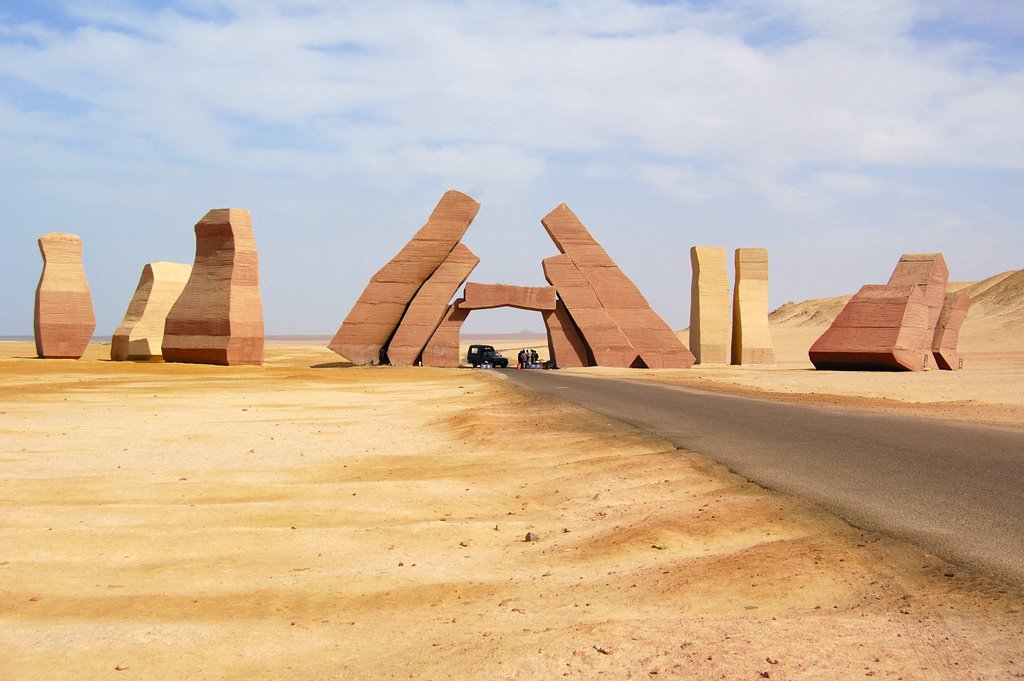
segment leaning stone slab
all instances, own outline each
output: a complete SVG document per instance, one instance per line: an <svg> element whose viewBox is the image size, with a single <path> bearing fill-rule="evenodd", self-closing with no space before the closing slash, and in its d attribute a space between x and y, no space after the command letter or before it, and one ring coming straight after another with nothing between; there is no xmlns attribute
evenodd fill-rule
<svg viewBox="0 0 1024 681"><path fill-rule="evenodd" d="M445 260L463 236L479 210L479 204L468 196L456 191L448 191L437 204L426 223L399 253L373 276L328 346L332 350L355 364L365 365L380 362L381 351L398 326L407 307L422 285Z"/></svg>
<svg viewBox="0 0 1024 681"><path fill-rule="evenodd" d="M922 289L929 310L928 327L934 329L944 304L948 279L948 269L942 253L928 253L926 254L906 254L902 255L888 282L892 286L900 286L915 285ZM922 350L930 348L930 335Z"/></svg>
<svg viewBox="0 0 1024 681"><path fill-rule="evenodd" d="M769 305L768 288L768 251L763 248L738 248L735 252L735 279L733 305L732 344L732 363L736 365L763 364L774 364L773 343L768 320Z"/></svg>
<svg viewBox="0 0 1024 681"><path fill-rule="evenodd" d="M699 364L729 364L730 340L729 287L726 260L726 249L718 247L695 246L690 249L692 275L691 284L691 306L689 336L689 348Z"/></svg>
<svg viewBox="0 0 1024 681"><path fill-rule="evenodd" d="M479 262L479 258L467 247L459 242L448 256L426 281L413 298L387 347L386 352L390 365L407 366L415 363L445 315L450 300Z"/></svg>
<svg viewBox="0 0 1024 681"><path fill-rule="evenodd" d="M930 355L930 341L932 333L929 323L930 310L923 287L913 286L865 285L847 304L830 327L809 349L809 358L817 369L915 371L923 370Z"/></svg>
<svg viewBox="0 0 1024 681"><path fill-rule="evenodd" d="M558 368L569 368L590 366L586 345L580 336L575 325L564 304L560 301L556 301L555 309L541 312L547 331L549 357Z"/></svg>
<svg viewBox="0 0 1024 681"><path fill-rule="evenodd" d="M428 367L455 368L460 365L461 357L460 344L461 328L470 311L462 308L463 298L458 298L453 304L449 306L442 320L424 349L422 353L422 365Z"/></svg>
<svg viewBox="0 0 1024 681"><path fill-rule="evenodd" d="M258 257L249 210L231 208L210 210L195 226L196 242L196 257L189 279L167 316L161 352L165 361L225 365L262 365L264 355L264 329L259 279Z"/></svg>
<svg viewBox="0 0 1024 681"><path fill-rule="evenodd" d="M589 232L567 205L562 203L542 219L542 224L561 253L567 256L590 285L600 304L640 357L643 364L651 368L689 368L694 362L694 357L662 318L656 314L637 287L621 270ZM563 296L570 313L577 322L587 342L591 342L588 330L580 323L575 307Z"/></svg>
<svg viewBox="0 0 1024 681"><path fill-rule="evenodd" d="M935 328L932 347L933 354L938 368L944 370L958 370L960 366L960 358L957 351L958 338L960 330L969 310L971 300L969 294L961 291L947 294Z"/></svg>
<svg viewBox="0 0 1024 681"><path fill-rule="evenodd" d="M556 307L556 291L554 287L538 287L516 286L500 284L485 284L473 282L467 282L464 291L465 301L462 305L465 309L474 310L501 307L512 307L525 310L538 311L554 311Z"/></svg>
<svg viewBox="0 0 1024 681"><path fill-rule="evenodd" d="M162 345L166 317L182 291L191 273L191 265L169 262L155 262L145 264L138 284L122 321L113 334L110 356L112 360L152 360L162 358Z"/></svg>
<svg viewBox="0 0 1024 681"><path fill-rule="evenodd" d="M597 365L602 366L625 368L644 365L636 349L629 342L603 306L587 280L566 254L543 259L542 264L546 280L556 288L559 296L572 318Z"/></svg>
<svg viewBox="0 0 1024 681"><path fill-rule="evenodd" d="M91 296L82 261L82 241L77 235L66 233L48 233L37 240L43 261L43 268L35 294L34 323L35 344L38 357L57 359L78 359L84 354L95 328L95 318Z"/></svg>

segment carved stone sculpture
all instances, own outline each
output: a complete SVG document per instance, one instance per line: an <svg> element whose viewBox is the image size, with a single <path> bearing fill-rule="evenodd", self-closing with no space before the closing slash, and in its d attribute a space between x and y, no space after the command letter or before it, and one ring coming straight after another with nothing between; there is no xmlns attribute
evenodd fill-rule
<svg viewBox="0 0 1024 681"><path fill-rule="evenodd" d="M902 255L886 286L865 286L851 300L829 328L812 346L809 353L812 363L819 369L923 370L933 355L937 323L943 308L948 272L943 256L939 253Z"/></svg>
<svg viewBox="0 0 1024 681"><path fill-rule="evenodd" d="M564 304L560 301L556 301L555 309L542 312L547 334L549 357L559 368L585 367L590 365L586 346L579 334Z"/></svg>
<svg viewBox="0 0 1024 681"><path fill-rule="evenodd" d="M429 367L455 368L459 366L461 360L460 343L461 327L470 312L460 306L465 300L459 297L453 304L449 306L442 320L422 352L422 365Z"/></svg>
<svg viewBox="0 0 1024 681"><path fill-rule="evenodd" d="M441 199L424 225L398 254L375 274L327 347L355 364L371 364L380 361L381 351L397 327L408 305L422 285L445 260L461 239L479 210L479 204L468 196L456 191L448 191Z"/></svg>
<svg viewBox="0 0 1024 681"><path fill-rule="evenodd" d="M479 262L479 258L459 242L447 257L420 288L409 305L387 347L386 354L391 365L411 365L415 363L445 315L450 300Z"/></svg>
<svg viewBox="0 0 1024 681"><path fill-rule="evenodd" d="M467 282L464 291L465 300L463 307L470 310L483 309L489 309L499 307L512 307L525 310L538 311L554 311L556 304L556 291L554 287L536 287L516 286L500 284L484 284L472 282Z"/></svg>
<svg viewBox="0 0 1024 681"><path fill-rule="evenodd" d="M774 364L773 344L768 319L769 306L768 287L768 254L765 248L738 248L735 252L735 279L733 305L732 344L732 363L738 365L761 364Z"/></svg>
<svg viewBox="0 0 1024 681"><path fill-rule="evenodd" d="M637 351L630 343L605 309L588 281L572 262L568 255L560 255L543 259L542 264L546 280L554 286L580 332L595 362L600 366L619 367L644 366Z"/></svg>
<svg viewBox="0 0 1024 681"><path fill-rule="evenodd" d="M937 367L943 370L958 370L960 366L960 358L957 351L958 338L960 330L969 310L971 300L969 295L965 292L947 293L934 332L932 348Z"/></svg>
<svg viewBox="0 0 1024 681"><path fill-rule="evenodd" d="M35 296L34 321L34 334L37 355L41 358L79 359L85 351L95 328L95 319L91 296L82 261L82 241L77 235L66 233L48 233L37 240L43 261L43 268Z"/></svg>
<svg viewBox="0 0 1024 681"><path fill-rule="evenodd" d="M728 364L730 339L729 290L725 248L694 245L690 250L692 272L691 287L691 309L689 334L691 350L698 364Z"/></svg>
<svg viewBox="0 0 1024 681"><path fill-rule="evenodd" d="M138 284L122 321L113 334L110 356L112 360L149 360L161 358L166 317L182 291L191 273L191 265L167 262L155 262L145 264Z"/></svg>
<svg viewBox="0 0 1024 681"><path fill-rule="evenodd" d="M819 369L874 370L922 370L931 352L932 329L928 325L930 310L923 288L915 285L904 286L866 285L850 300L827 331L811 347L809 353L810 361Z"/></svg>
<svg viewBox="0 0 1024 681"><path fill-rule="evenodd" d="M542 224L559 250L575 267L588 284L600 305L631 347L635 349L642 365L652 368L689 368L694 362L694 357L660 316L656 314L634 283L626 276L589 232L567 205L562 203L542 219ZM599 364L604 365L593 345L590 329L584 323L576 308L555 284L570 313L584 336ZM612 366L631 366L635 361L629 364Z"/></svg>
<svg viewBox="0 0 1024 681"><path fill-rule="evenodd" d="M249 211L231 208L210 210L195 226L196 242L196 257L189 279L166 319L162 351L164 361L228 365L262 365L264 355L264 329L259 280L258 256Z"/></svg>

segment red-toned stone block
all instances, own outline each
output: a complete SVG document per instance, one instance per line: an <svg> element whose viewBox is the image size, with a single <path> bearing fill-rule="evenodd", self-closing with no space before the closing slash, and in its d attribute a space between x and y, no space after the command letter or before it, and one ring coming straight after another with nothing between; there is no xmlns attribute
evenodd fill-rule
<svg viewBox="0 0 1024 681"><path fill-rule="evenodd" d="M467 310L488 309L507 306L525 310L538 311L554 311L556 307L556 291L554 287L536 287L516 286L500 284L484 284L472 282L467 282L464 291L465 302L461 306Z"/></svg>
<svg viewBox="0 0 1024 681"><path fill-rule="evenodd" d="M196 257L188 281L167 316L162 344L162 354L165 361L225 365L262 365L264 356L264 328L259 280L258 255L248 209L212 209L195 225Z"/></svg>
<svg viewBox="0 0 1024 681"><path fill-rule="evenodd" d="M48 233L37 240L43 261L43 270L35 293L34 332L37 355L41 358L64 359L79 359L85 351L96 325L91 296L82 261L82 241L77 235L66 233Z"/></svg>
<svg viewBox="0 0 1024 681"><path fill-rule="evenodd" d="M960 370L960 358L957 351L957 346L959 333L970 307L970 296L965 292L954 292L946 295L935 329L932 347L934 358L939 369L946 370Z"/></svg>
<svg viewBox="0 0 1024 681"><path fill-rule="evenodd" d="M542 219L542 224L558 248L571 262L588 285L605 313L640 358L639 364L652 368L689 368L694 362L694 357L662 318L655 313L637 287L621 270L593 237L567 205L562 203ZM563 293L557 282L556 288L600 365L605 365L594 346L590 327L581 320L583 313ZM638 363L634 360L623 366L629 366Z"/></svg>
<svg viewBox="0 0 1024 681"><path fill-rule="evenodd" d="M386 351L390 364L398 366L414 364L447 312L449 303L455 293L479 262L479 258L467 247L458 242L448 256L426 281L413 298L392 338L388 343Z"/></svg>
<svg viewBox="0 0 1024 681"><path fill-rule="evenodd" d="M460 307L465 300L459 297L453 304L449 306L441 322L428 342L422 353L422 365L429 367L454 368L459 366L461 359L460 344L461 328L470 311Z"/></svg>
<svg viewBox="0 0 1024 681"><path fill-rule="evenodd" d="M445 260L461 239L479 210L479 204L468 196L456 191L448 191L438 203L425 224L399 253L373 276L328 346L332 350L355 364L372 364L379 361L382 349L398 326L407 307L422 285Z"/></svg>
<svg viewBox="0 0 1024 681"><path fill-rule="evenodd" d="M555 310L541 312L547 331L549 357L558 368L586 367L591 364L588 357L587 348L564 304L557 300Z"/></svg>

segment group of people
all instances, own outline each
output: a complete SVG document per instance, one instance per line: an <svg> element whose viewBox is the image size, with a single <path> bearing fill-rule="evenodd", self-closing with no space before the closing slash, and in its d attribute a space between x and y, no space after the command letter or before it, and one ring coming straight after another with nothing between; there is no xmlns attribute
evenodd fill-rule
<svg viewBox="0 0 1024 681"><path fill-rule="evenodd" d="M518 362L517 369L531 368L539 363L539 357L537 351L534 349L521 349L518 354Z"/></svg>

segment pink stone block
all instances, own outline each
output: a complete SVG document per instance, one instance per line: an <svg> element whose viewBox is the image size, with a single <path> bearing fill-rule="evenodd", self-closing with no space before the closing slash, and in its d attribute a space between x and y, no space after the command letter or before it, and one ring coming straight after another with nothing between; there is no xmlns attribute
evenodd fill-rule
<svg viewBox="0 0 1024 681"><path fill-rule="evenodd" d="M43 260L43 270L35 293L34 332L37 355L41 358L79 359L85 351L96 325L90 291L82 262L82 241L77 235L66 233L49 233L38 239L38 244Z"/></svg>
<svg viewBox="0 0 1024 681"><path fill-rule="evenodd" d="M499 307L512 307L525 310L538 311L554 311L556 307L556 291L554 287L536 287L516 286L500 284L484 284L472 282L467 282L464 290L465 300L461 307L468 310L489 309Z"/></svg>

